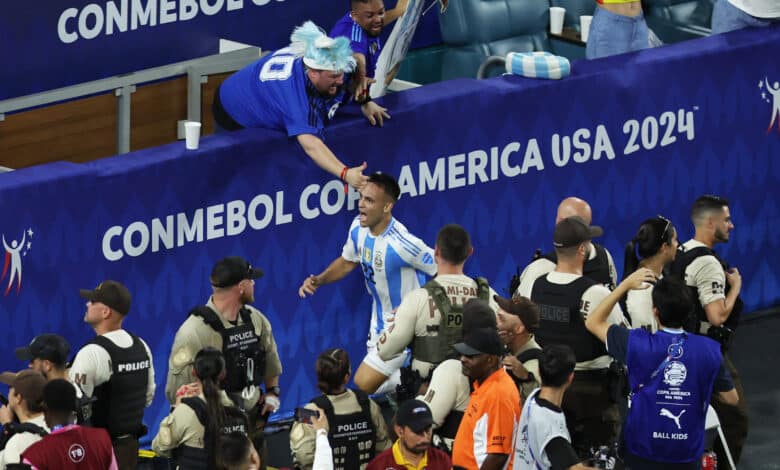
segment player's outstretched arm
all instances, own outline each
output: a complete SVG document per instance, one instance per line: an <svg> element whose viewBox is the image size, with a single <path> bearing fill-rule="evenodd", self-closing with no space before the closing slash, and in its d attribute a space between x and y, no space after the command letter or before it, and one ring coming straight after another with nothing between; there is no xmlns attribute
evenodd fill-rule
<svg viewBox="0 0 780 470"><path fill-rule="evenodd" d="M317 275L309 275L303 282L298 291L300 297L304 298L308 295L313 295L320 286L334 282L343 278L358 266L358 263L349 261L340 256L333 261L323 272Z"/></svg>
<svg viewBox="0 0 780 470"><path fill-rule="evenodd" d="M310 158L321 168L331 174L342 179L347 183L359 190L366 184L368 177L363 175L363 171L367 166L366 161L355 167L347 168L325 144L320 138L312 134L301 134L295 137L303 149Z"/></svg>

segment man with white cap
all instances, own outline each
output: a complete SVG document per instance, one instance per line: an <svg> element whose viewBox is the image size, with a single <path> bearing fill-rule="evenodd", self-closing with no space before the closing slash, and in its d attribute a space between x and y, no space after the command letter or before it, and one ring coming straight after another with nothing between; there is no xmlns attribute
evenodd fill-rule
<svg viewBox="0 0 780 470"><path fill-rule="evenodd" d="M293 31L289 47L275 51L240 70L225 80L215 94L213 109L217 130L238 130L244 128L262 128L283 131L290 137L294 137L304 150L320 168L359 189L365 184L367 178L362 173L367 163L349 168L323 142L324 129L340 106L349 98L348 88L350 75L356 64L346 37L330 38L314 22L308 21ZM372 102L361 104L361 110L372 125L383 126L383 120L390 117L384 108Z"/></svg>

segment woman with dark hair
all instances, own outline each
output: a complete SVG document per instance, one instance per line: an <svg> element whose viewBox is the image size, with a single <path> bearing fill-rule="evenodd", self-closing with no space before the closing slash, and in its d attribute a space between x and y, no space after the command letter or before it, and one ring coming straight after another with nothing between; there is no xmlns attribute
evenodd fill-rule
<svg viewBox="0 0 780 470"><path fill-rule="evenodd" d="M625 251L623 279L625 279L639 268L648 268L655 274L656 278L661 278L665 266L673 261L678 249L677 231L669 220L660 216L643 221L633 239L627 243ZM629 317L633 328L643 328L652 332L657 332L658 326L653 314L652 291L652 287L641 290L629 290L625 299L624 310Z"/></svg>
<svg viewBox="0 0 780 470"><path fill-rule="evenodd" d="M176 458L178 468L183 470L198 469L212 469L216 467L215 450L218 439L221 434L235 431L246 432L248 428L246 415L242 411L235 407L221 387L226 371L224 358L221 351L211 347L207 347L198 352L194 359L193 371L197 381L192 384L182 386L177 392L176 404L171 414L161 422L159 431L152 444L153 451L164 456Z"/></svg>
<svg viewBox="0 0 780 470"><path fill-rule="evenodd" d="M334 470L361 469L378 453L390 447L393 443L388 438L386 425L380 409L363 391L346 388L351 376L351 362L345 349L336 348L327 350L320 354L316 362L317 387L323 394L313 400L305 407L312 410L322 409L327 417L327 435L333 452ZM313 426L297 421L290 431L290 443L296 468L309 470L314 462L316 431Z"/></svg>

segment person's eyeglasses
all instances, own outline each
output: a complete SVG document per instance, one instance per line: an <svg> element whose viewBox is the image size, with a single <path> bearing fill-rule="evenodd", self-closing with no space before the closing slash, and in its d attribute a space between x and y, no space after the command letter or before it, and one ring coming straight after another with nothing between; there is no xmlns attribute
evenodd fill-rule
<svg viewBox="0 0 780 470"><path fill-rule="evenodd" d="M660 215L657 215L657 218L664 222L665 222L665 226L660 238L662 242L666 239L667 234L671 226L671 224L670 220Z"/></svg>

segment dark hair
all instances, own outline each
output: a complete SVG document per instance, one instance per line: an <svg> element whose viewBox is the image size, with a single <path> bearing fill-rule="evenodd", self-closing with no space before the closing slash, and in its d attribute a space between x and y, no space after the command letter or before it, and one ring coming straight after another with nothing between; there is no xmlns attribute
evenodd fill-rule
<svg viewBox="0 0 780 470"><path fill-rule="evenodd" d="M398 200L400 196L400 187L395 179L390 175L380 172L376 172L368 176L368 183L372 183L382 188L386 195L394 201Z"/></svg>
<svg viewBox="0 0 780 470"><path fill-rule="evenodd" d="M623 279L633 273L639 266L640 260L653 256L662 248L663 244L671 245L676 230L671 221L661 216L660 216L643 221L633 239L626 244L624 255L624 264Z"/></svg>
<svg viewBox="0 0 780 470"><path fill-rule="evenodd" d="M709 212L722 210L724 206L729 206L729 201L725 198L714 195L703 195L696 199L691 209L691 218L695 225L696 221L700 219Z"/></svg>
<svg viewBox="0 0 780 470"><path fill-rule="evenodd" d="M322 392L326 394L330 394L339 390L344 384L344 378L351 370L350 360L346 350L339 348L333 348L325 351L320 354L316 361L315 367L317 378L317 388Z"/></svg>
<svg viewBox="0 0 780 470"><path fill-rule="evenodd" d="M244 433L239 431L229 433L221 434L217 442L216 452L217 454L217 468L221 470L235 470L242 469L249 459L252 444L248 436Z"/></svg>
<svg viewBox="0 0 780 470"><path fill-rule="evenodd" d="M204 448L214 448L216 439L224 425L226 420L226 412L221 400L220 383L224 377L225 369L225 361L221 351L212 347L205 347L196 354L194 364L195 373L202 385L202 392L206 400L208 417L207 425L204 436ZM205 442L207 435L211 442Z"/></svg>
<svg viewBox="0 0 780 470"><path fill-rule="evenodd" d="M457 265L463 263L468 257L472 247L469 234L463 227L457 224L448 224L441 228L437 236L436 245L442 258L448 262Z"/></svg>
<svg viewBox="0 0 780 470"><path fill-rule="evenodd" d="M542 384L543 386L552 387L559 387L565 384L575 367L576 359L574 352L570 346L561 344L552 344L543 348L542 356L539 361L539 368Z"/></svg>
<svg viewBox="0 0 780 470"><path fill-rule="evenodd" d="M554 252L556 253L556 257L561 258L570 258L574 257L577 253L581 244L586 242L581 243L573 246L563 247L554 247Z"/></svg>
<svg viewBox="0 0 780 470"><path fill-rule="evenodd" d="M652 296L653 305L658 311L659 322L665 327L676 328L683 327L693 313L694 305L690 290L680 279L670 276L660 278L653 289Z"/></svg>
<svg viewBox="0 0 780 470"><path fill-rule="evenodd" d="M54 379L47 382L43 390L43 402L47 411L56 414L69 414L77 410L77 406L76 393L73 384L63 379Z"/></svg>

